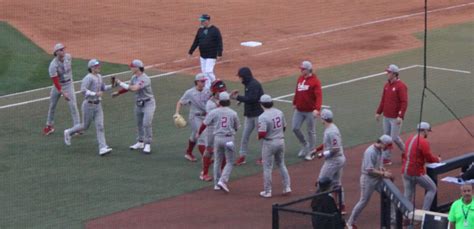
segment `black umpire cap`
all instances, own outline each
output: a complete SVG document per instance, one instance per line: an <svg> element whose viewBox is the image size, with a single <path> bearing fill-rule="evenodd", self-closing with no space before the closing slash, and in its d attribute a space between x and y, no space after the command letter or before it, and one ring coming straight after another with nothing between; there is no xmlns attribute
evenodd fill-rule
<svg viewBox="0 0 474 229"><path fill-rule="evenodd" d="M200 21L204 21L209 20L211 19L210 15L206 14L202 14L199 19Z"/></svg>

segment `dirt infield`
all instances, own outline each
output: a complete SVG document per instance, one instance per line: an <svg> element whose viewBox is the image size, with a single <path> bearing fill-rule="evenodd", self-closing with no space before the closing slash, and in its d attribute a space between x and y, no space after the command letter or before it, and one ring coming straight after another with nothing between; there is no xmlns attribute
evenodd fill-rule
<svg viewBox="0 0 474 229"><path fill-rule="evenodd" d="M64 42L73 56L89 59L96 58L112 62L127 63L133 58L142 58L147 65L155 64L159 68L166 71L180 70L198 65L198 58L187 60L186 55L198 25L197 16L205 11L212 16L212 21L222 30L224 41L224 62L215 67L217 76L226 79L233 79L238 68L246 65L251 67L259 80L265 81L281 76L286 76L297 72L296 67L301 60L306 59L312 60L317 68L327 67L388 54L421 46L421 42L413 37L412 33L421 31L423 27L423 1L401 0L396 3L386 0L374 1L368 0L358 1L348 5L347 1L341 0L328 1L322 0L299 0L286 4L275 4L272 0L250 1L246 0L226 1L159 1L151 0L129 1L106 0L100 1L67 1L55 0L35 1L1 0L0 19L9 22L49 53L54 44L59 41ZM430 29L473 19L474 2L468 0L441 0L430 2ZM243 48L239 43L250 40L262 41L264 46L256 48ZM200 69L194 68L186 72L195 73Z"/></svg>
<svg viewBox="0 0 474 229"><path fill-rule="evenodd" d="M291 197L280 196L280 186L278 172L274 171L274 197L270 199L261 199L258 194L262 187L262 175L248 177L230 182L231 194L213 191L211 187L191 193L138 207L93 220L86 224L86 228L200 228L271 228L271 203L281 203L314 193L315 189L313 185L319 171L322 161L303 162L289 167L292 183L293 192ZM445 159L454 157L464 153L474 151L474 141L460 126L458 122L453 121L433 127L433 132L429 139L433 152L439 154ZM359 184L361 157L368 144L344 150L348 161L344 170L343 182L346 194L346 203L349 213L357 201L360 193ZM359 228L375 228L379 223L380 213L379 209L380 199L379 194L374 194L369 205L361 215L358 224ZM439 199L443 203L459 196L459 191L456 186L440 182ZM399 188L403 187L400 177L401 165L400 159L395 159L393 165L389 168L397 175L396 183ZM463 119L469 129L474 128L474 116ZM418 188L417 193L417 206L421 207L423 189ZM245 169L245 166L234 168L236 169ZM409 135L405 135L401 138L406 139ZM455 138L445 136L460 136Z"/></svg>

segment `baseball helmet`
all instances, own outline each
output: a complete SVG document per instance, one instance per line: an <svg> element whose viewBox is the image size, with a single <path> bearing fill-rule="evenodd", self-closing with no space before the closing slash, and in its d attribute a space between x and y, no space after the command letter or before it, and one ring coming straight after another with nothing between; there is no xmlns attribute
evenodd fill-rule
<svg viewBox="0 0 474 229"><path fill-rule="evenodd" d="M222 80L218 79L214 81L211 85L211 92L214 94L226 91L226 86L224 82Z"/></svg>

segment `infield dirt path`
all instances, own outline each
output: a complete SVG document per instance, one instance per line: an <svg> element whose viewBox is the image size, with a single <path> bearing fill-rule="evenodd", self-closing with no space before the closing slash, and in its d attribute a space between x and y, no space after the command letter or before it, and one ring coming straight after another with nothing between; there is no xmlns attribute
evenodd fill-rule
<svg viewBox="0 0 474 229"><path fill-rule="evenodd" d="M422 46L421 42L411 35L415 32L423 31L423 1L401 0L395 2L387 0L363 0L350 3L344 0L299 0L275 3L271 0L250 1L246 0L222 1L162 1L150 0L128 1L110 0L94 1L90 0L78 1L47 0L39 1L13 0L0 0L0 20L6 20L17 28L46 51L50 53L54 44L59 41L64 42L73 56L87 59L96 58L108 61L127 64L134 58L140 58L148 65L156 64L160 70L171 71L200 65L197 58L186 59L187 53L198 26L198 15L204 12L211 14L212 22L221 29L224 41L224 63L217 65L215 72L219 78L235 80L235 75L239 67L250 66L259 80L264 81L298 72L297 64L306 59L311 60L317 68L327 67L388 54ZM470 0L438 0L430 2L429 10L434 10L429 17L429 28L435 28L474 19L474 2ZM264 45L257 48L240 47L240 42L250 40L262 41ZM193 73L199 72L199 67L186 72Z"/></svg>

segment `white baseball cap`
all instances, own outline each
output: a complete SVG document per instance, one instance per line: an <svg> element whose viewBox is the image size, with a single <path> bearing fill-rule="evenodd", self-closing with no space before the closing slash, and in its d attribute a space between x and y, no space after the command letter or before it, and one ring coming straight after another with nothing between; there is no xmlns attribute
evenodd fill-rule
<svg viewBox="0 0 474 229"><path fill-rule="evenodd" d="M53 54L55 54L58 50L66 48L65 47L62 43L58 43L54 46L53 50Z"/></svg>
<svg viewBox="0 0 474 229"><path fill-rule="evenodd" d="M132 61L129 66L132 67L141 68L139 67L144 67L144 65L142 61L138 59L136 59Z"/></svg>
<svg viewBox="0 0 474 229"><path fill-rule="evenodd" d="M399 68L398 66L394 64L390 64L385 70L385 71L391 73L389 72L394 73L399 73Z"/></svg>
<svg viewBox="0 0 474 229"><path fill-rule="evenodd" d="M222 101L226 101L230 100L230 96L227 92L223 91L225 92L221 92L219 95L219 100Z"/></svg>
<svg viewBox="0 0 474 229"><path fill-rule="evenodd" d="M207 79L206 75L203 73L198 73L195 77L195 81L206 81Z"/></svg>
<svg viewBox="0 0 474 229"><path fill-rule="evenodd" d="M96 59L91 59L88 63L88 68L91 68L95 66L100 65L100 62Z"/></svg>
<svg viewBox="0 0 474 229"><path fill-rule="evenodd" d="M303 61L300 66L301 69L311 70L313 67L312 68L312 63L309 61Z"/></svg>
<svg viewBox="0 0 474 229"><path fill-rule="evenodd" d="M268 103L272 102L272 99L270 95L266 94L265 94L261 96L260 99L260 103Z"/></svg>
<svg viewBox="0 0 474 229"><path fill-rule="evenodd" d="M392 138L390 137L392 136L386 135L382 135L379 139L382 144L387 145L391 145L393 142Z"/></svg>
<svg viewBox="0 0 474 229"><path fill-rule="evenodd" d="M420 130L426 130L431 132L432 131L431 129L431 125L427 122L421 122L417 125L417 129Z"/></svg>
<svg viewBox="0 0 474 229"><path fill-rule="evenodd" d="M331 110L327 109L323 109L320 114L320 117L324 120L333 119L333 114Z"/></svg>

